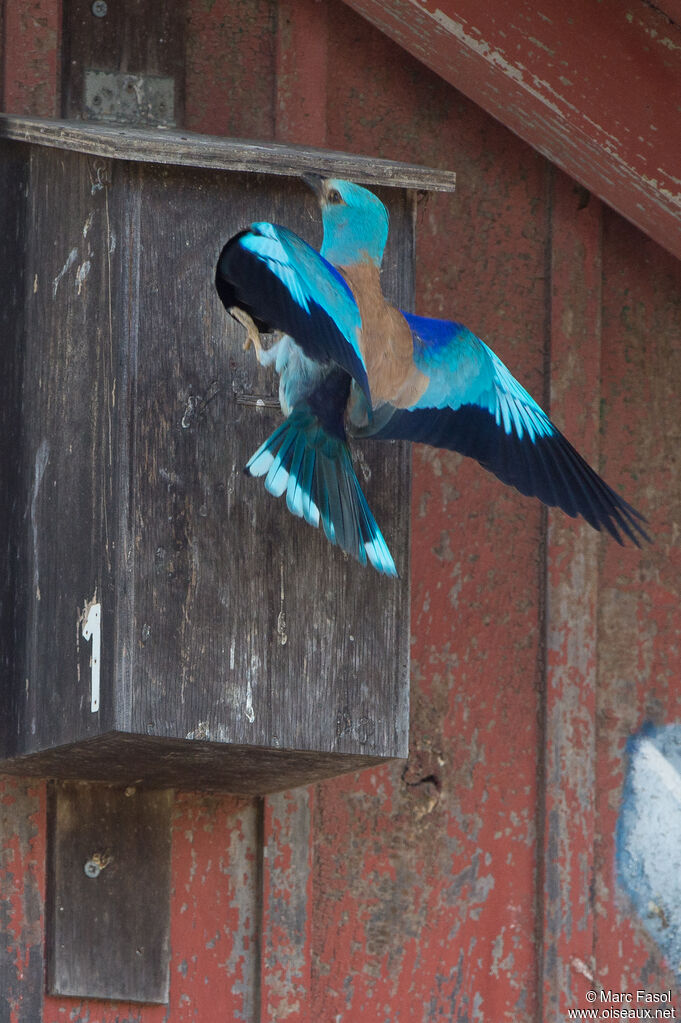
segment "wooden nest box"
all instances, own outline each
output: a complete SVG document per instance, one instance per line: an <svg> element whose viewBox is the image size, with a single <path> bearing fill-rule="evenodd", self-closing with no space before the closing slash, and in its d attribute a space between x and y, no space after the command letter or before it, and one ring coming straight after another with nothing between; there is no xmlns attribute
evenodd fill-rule
<svg viewBox="0 0 681 1023"><path fill-rule="evenodd" d="M391 230L383 277L385 290L396 304L410 309L413 290L413 213L416 187L452 187L452 175L355 157L182 134L3 117L0 127L3 366L0 517L7 559L2 572L2 724L0 732L0 771L159 786L207 787L261 794L407 755L409 632L409 453L399 444L361 444L358 475L399 567L401 581L392 581L354 563L242 473L243 464L279 421L276 377L242 349L243 331L227 316L214 289L214 264L225 240L255 219L279 221L319 245L321 230L316 200L297 175L311 169L373 184L390 210Z"/></svg>

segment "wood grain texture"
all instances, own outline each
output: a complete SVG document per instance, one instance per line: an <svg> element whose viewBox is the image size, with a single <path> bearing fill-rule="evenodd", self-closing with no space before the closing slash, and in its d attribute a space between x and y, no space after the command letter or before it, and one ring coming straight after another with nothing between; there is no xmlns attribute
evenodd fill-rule
<svg viewBox="0 0 681 1023"><path fill-rule="evenodd" d="M66 782L51 786L48 819L50 865L47 894L47 952L49 994L162 1003L168 1001L169 979L170 877L172 791L142 791L136 788Z"/></svg>
<svg viewBox="0 0 681 1023"><path fill-rule="evenodd" d="M16 268L14 273L0 273L0 330L3 340L4 370L0 376L0 476L4 484L0 488L0 512L3 570L0 574L0 691L4 711L0 718L0 735L3 748L10 749L15 741L15 730L19 725L19 697L14 680L25 677L16 640L16 632L25 618L26 582L23 569L24 553L20 540L26 507L21 495L26 494L25 467L21 454L21 417L16 413L21 403L21 390L24 365L25 295L27 289L25 275L26 204L24 200L28 179L28 166L24 147L10 143L0 150L0 171L4 185L0 192L0 266Z"/></svg>
<svg viewBox="0 0 681 1023"><path fill-rule="evenodd" d="M111 700L104 702L101 714L90 713L90 649L82 637L83 612L90 600L103 605L103 677L110 680L113 670L113 645L106 639L112 635L114 534L115 512L113 503L114 459L114 342L111 305L111 249L109 193L101 184L110 171L101 161L69 154L56 158L49 150L35 149L31 152L27 219L26 300L21 422L24 493L18 496L27 513L22 524L27 622L16 630L23 672L15 677L21 701L15 752L44 747L94 735L113 722Z"/></svg>
<svg viewBox="0 0 681 1023"><path fill-rule="evenodd" d="M40 778L78 779L125 784L137 784L152 788L171 786L176 789L212 791L258 796L306 784L310 779L321 780L386 762L384 757L314 751L258 748L255 754L252 746L196 740L188 741L113 732L98 737L1 762L3 774Z"/></svg>
<svg viewBox="0 0 681 1023"><path fill-rule="evenodd" d="M13 686L18 704L2 757L21 758L13 767L101 779L96 760L119 732L173 742L172 752L157 746L154 766L140 765L150 748L141 737L140 753L115 768L115 777L178 778L178 742L191 759L197 741L216 744L216 786L255 793L286 787L285 770L296 783L328 775L334 756L340 773L384 757L406 756L408 708L408 456L402 445L368 443L357 447L357 466L367 497L395 555L403 581L391 582L352 561L242 473L243 464L281 418L272 401L262 408L240 402L242 395L275 396L277 380L242 349L243 338L217 299L213 282L216 259L226 239L252 220L283 222L318 244L320 229L314 196L296 180L116 161L38 146L25 149L30 171L25 356L20 369L24 394L22 526L26 610ZM381 193L391 212L393 230L385 262L384 287L399 306L411 307L413 274L412 195L389 188ZM82 621L91 602L102 604L101 709L90 709L91 649L82 638ZM189 777L206 783L204 749ZM77 744L106 736L83 757ZM298 765L294 750L309 754ZM222 744L239 748L231 758Z"/></svg>
<svg viewBox="0 0 681 1023"><path fill-rule="evenodd" d="M161 168L145 172L141 198L140 245L160 260L140 286L140 353L136 397L134 535L137 557L134 639L138 641L134 675L138 693L130 727L140 733L213 738L293 749L337 750L368 755L398 749L401 714L390 677L403 672L405 648L399 632L405 588L400 584L387 591L383 580L330 547L322 534L290 516L282 504L264 495L260 484L242 475L244 458L281 420L272 410L246 408L235 401L235 392L273 393L275 378L241 350L241 338L213 296L212 272L222 241L255 218L287 223L306 234L315 202L298 183L287 183L268 198L242 180L219 181L201 172L175 173ZM403 494L408 486L405 457L366 446L366 462L372 467L367 496L399 559L407 524L405 505L390 509L392 493ZM407 207L391 203L396 239L404 236L410 219ZM409 297L399 286L400 272L387 273L387 282L403 301ZM173 309L173 339L156 326ZM173 235L164 229L162 212L173 203ZM201 283L193 302L184 301L190 277ZM401 611L380 616L381 604ZM390 705L389 718L378 710Z"/></svg>
<svg viewBox="0 0 681 1023"><path fill-rule="evenodd" d="M77 122L0 115L0 137L89 154L126 160L298 177L307 170L353 180L359 183L439 191L454 191L456 180L455 172L328 150L202 135L190 132L81 124Z"/></svg>

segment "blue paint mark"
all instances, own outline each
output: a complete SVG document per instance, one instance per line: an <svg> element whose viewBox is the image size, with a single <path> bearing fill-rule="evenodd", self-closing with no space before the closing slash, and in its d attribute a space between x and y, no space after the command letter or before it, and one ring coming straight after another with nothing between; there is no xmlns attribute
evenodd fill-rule
<svg viewBox="0 0 681 1023"><path fill-rule="evenodd" d="M646 724L637 735L631 737L627 745L629 760L616 836L618 880L631 899L643 925L664 954L671 969L681 978L681 724L656 727Z"/></svg>

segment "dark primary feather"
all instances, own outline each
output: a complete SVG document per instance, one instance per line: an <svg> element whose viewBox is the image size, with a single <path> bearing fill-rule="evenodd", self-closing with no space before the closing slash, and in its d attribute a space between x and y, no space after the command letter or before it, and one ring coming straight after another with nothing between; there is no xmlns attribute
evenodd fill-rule
<svg viewBox="0 0 681 1023"><path fill-rule="evenodd" d="M451 450L473 458L503 482L513 486L526 496L533 496L550 506L557 506L572 517L581 515L597 530L604 528L621 544L621 531L639 547L641 539L650 540L641 524L647 520L605 483L558 430L552 436L519 439L514 432L506 434L487 410L469 404L458 409L431 409L399 410L372 436L376 439L399 439L415 441Z"/></svg>
<svg viewBox="0 0 681 1023"><path fill-rule="evenodd" d="M395 409L391 414L383 409L372 436L379 438L409 439L456 451L473 458L503 482L551 506L558 506L570 516L582 515L596 530L605 529L621 544L625 535L638 546L641 539L649 539L641 524L646 520L599 477L488 346L459 323L403 314L412 330L415 364L430 379L426 390L412 409Z"/></svg>

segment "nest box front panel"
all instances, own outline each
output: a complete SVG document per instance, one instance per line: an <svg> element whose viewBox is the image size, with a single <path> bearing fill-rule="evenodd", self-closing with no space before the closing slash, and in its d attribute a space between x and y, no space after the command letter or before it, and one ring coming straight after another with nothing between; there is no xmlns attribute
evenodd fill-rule
<svg viewBox="0 0 681 1023"><path fill-rule="evenodd" d="M211 755L237 745L240 771L263 750L259 788L286 787L271 751L297 750L326 756L376 758L407 755L409 603L408 584L409 456L399 444L357 444L357 473L403 577L392 581L354 562L265 491L262 481L243 475L246 460L280 421L276 377L243 348L245 331L226 314L213 285L216 260L225 240L254 220L282 222L316 245L322 232L315 198L297 178L116 161L43 147L24 147L26 156L23 348L12 356L21 384L22 443L12 467L24 514L16 517L23 572L18 590L13 695L16 707L3 758L76 748L74 767L49 772L101 777L105 771L140 773L131 753L137 736L146 755L172 742L175 785L178 759L195 749L208 775ZM384 263L384 289L399 305L410 306L413 276L411 196L402 190L379 190L391 213L391 237ZM309 760L298 781L315 777L314 758ZM88 740L88 762L77 753ZM115 735L125 740L117 757ZM98 768L98 748L107 752Z"/></svg>
<svg viewBox="0 0 681 1023"><path fill-rule="evenodd" d="M244 333L215 299L213 268L224 241L255 219L284 223L318 244L320 232L314 198L298 180L145 168L140 185L139 331L135 404L133 499L136 569L130 729L137 732L307 750L331 750L383 755L404 749L406 648L406 584L387 580L351 561L317 530L287 514L284 503L266 494L262 481L243 475L246 460L280 421L275 374L259 366L252 351L243 352ZM383 451L368 445L361 450L360 475L404 571L407 567L409 482L405 455L394 445ZM396 232L409 227L408 208L403 196L392 203ZM393 272L395 296L408 301L408 285L400 289L397 266Z"/></svg>

